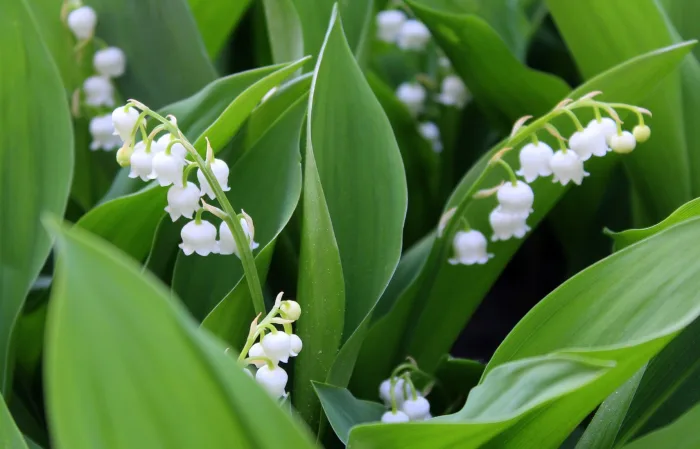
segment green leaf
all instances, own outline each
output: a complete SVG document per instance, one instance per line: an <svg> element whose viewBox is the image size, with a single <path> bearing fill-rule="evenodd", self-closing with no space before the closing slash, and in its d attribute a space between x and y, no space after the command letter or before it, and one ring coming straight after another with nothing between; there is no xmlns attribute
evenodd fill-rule
<svg viewBox="0 0 700 449"><path fill-rule="evenodd" d="M313 387L320 400L328 420L339 439L345 444L347 444L351 428L361 424L379 421L385 410L384 405L374 402L360 400L356 398L347 389L317 382L313 382Z"/></svg>
<svg viewBox="0 0 700 449"><path fill-rule="evenodd" d="M49 312L46 367L48 413L53 439L58 446L78 449L99 447L120 448L149 447L187 448L198 447L216 448L247 447L273 448L285 445L302 448L313 448L306 432L241 370L220 344L198 328L182 307L156 279L140 272L138 265L113 247L77 227L63 228L53 223L51 227L58 237L59 263ZM87 385L101 394L84 394Z"/></svg>
<svg viewBox="0 0 700 449"><path fill-rule="evenodd" d="M4 399L0 394L0 448L7 449L27 449L27 446L23 437L16 425L5 403Z"/></svg>
<svg viewBox="0 0 700 449"><path fill-rule="evenodd" d="M479 448L497 434L532 415L537 410L562 397L572 394L604 376L610 369L610 364L598 360L566 355L553 354L548 356L525 359L496 367L484 380L481 385L473 389L464 407L457 413L432 419L425 423L388 424L372 424L359 426L351 431L349 448L358 447L364 449L420 448L429 447L439 449L457 447L468 449Z"/></svg>
<svg viewBox="0 0 700 449"><path fill-rule="evenodd" d="M641 438L625 446L624 449L655 449L663 447L677 449L693 449L700 446L700 434L697 430L697 425L700 419L700 405L697 405L690 410L673 423L663 428Z"/></svg>
<svg viewBox="0 0 700 449"><path fill-rule="evenodd" d="M446 412L461 407L464 403L471 389L477 385L484 371L485 365L474 360L455 358L447 355L442 358L435 372L435 379L436 383L431 392L431 408L435 416L437 411Z"/></svg>
<svg viewBox="0 0 700 449"><path fill-rule="evenodd" d="M700 39L700 29L697 21L693 19L700 14L700 4L692 0L661 0L660 5L662 6L666 16L670 19L676 29L684 39ZM696 47L693 52L696 58L700 57L700 48Z"/></svg>
<svg viewBox="0 0 700 449"><path fill-rule="evenodd" d="M40 271L50 251L50 239L41 226L39 218L44 211L62 215L65 209L71 183L73 159L73 137L71 120L65 93L58 70L38 33L37 25L24 0L7 0L0 3L0 52L4 61L0 85L0 115L2 122L0 133L0 201L2 208L0 228L0 393L8 393L12 362L9 349L13 327L32 283Z"/></svg>
<svg viewBox="0 0 700 449"><path fill-rule="evenodd" d="M304 55L304 46L302 24L296 9L292 0L263 0L265 16L272 54L272 58L275 63L279 63L300 58Z"/></svg>
<svg viewBox="0 0 700 449"><path fill-rule="evenodd" d="M209 57L213 59L217 56L246 11L252 0L238 0L234 1L226 0L188 0L189 5L195 20Z"/></svg>
<svg viewBox="0 0 700 449"><path fill-rule="evenodd" d="M119 90L124 96L136 99L152 108L156 109L195 93L216 78L216 73L207 55L186 0L127 0L116 2L109 0L90 0L90 6L94 8L98 16L97 36L110 45L119 47L125 52L127 61L127 72L115 81Z"/></svg>

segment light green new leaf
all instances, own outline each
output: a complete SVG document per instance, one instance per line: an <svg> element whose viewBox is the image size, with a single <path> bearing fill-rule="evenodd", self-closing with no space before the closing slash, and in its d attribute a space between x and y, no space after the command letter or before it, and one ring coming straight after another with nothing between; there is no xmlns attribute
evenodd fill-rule
<svg viewBox="0 0 700 449"><path fill-rule="evenodd" d="M365 423L378 422L386 409L384 405L374 402L360 400L356 398L347 389L317 382L313 382L313 387L320 400L327 418L334 431L338 437L344 444L348 443L349 434L352 427Z"/></svg>
<svg viewBox="0 0 700 449"><path fill-rule="evenodd" d="M72 126L66 96L59 73L38 32L37 26L25 0L7 0L0 3L0 53L4 62L0 75L0 198L2 209L0 217L0 392L7 393L11 376L10 343L13 328L31 284L40 271L50 251L50 239L42 227L39 218L44 211L62 215L65 209L71 183L73 160L73 141Z"/></svg>
<svg viewBox="0 0 700 449"><path fill-rule="evenodd" d="M209 335L200 330L179 304L159 282L148 274L142 274L137 264L113 247L77 227L66 229L52 222L51 228L58 237L59 260L47 326L47 352L45 369L49 422L54 442L59 449L91 449L97 447L123 449L139 447L182 449L195 447L218 448L242 447L269 448L287 446L298 448L312 448L307 432L261 389Z"/></svg>
<svg viewBox="0 0 700 449"><path fill-rule="evenodd" d="M188 0L189 5L195 20L209 57L213 59L217 56L231 34L251 3L251 0Z"/></svg>
<svg viewBox="0 0 700 449"><path fill-rule="evenodd" d="M0 394L0 448L5 449L27 449L27 446L23 437L16 425L5 403L4 399Z"/></svg>
<svg viewBox="0 0 700 449"><path fill-rule="evenodd" d="M628 444L622 449L657 449L662 448L685 449L695 449L700 447L700 432L696 431L700 420L700 405L696 405L676 421L665 427Z"/></svg>

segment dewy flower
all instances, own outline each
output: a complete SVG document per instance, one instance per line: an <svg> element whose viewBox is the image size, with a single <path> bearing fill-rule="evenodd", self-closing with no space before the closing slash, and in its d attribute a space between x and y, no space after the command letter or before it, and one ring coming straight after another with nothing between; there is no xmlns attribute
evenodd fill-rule
<svg viewBox="0 0 700 449"><path fill-rule="evenodd" d="M583 162L576 153L570 150L567 151L559 150L553 156L550 161L550 166L553 173L553 182L555 183L559 182L563 185L567 185L571 181L580 186L584 177L590 175L584 169Z"/></svg>
<svg viewBox="0 0 700 449"><path fill-rule="evenodd" d="M531 187L528 184L518 180L514 186L512 182L505 182L497 191L497 198L503 213L507 213L519 216L527 217L532 211L532 206L534 202L534 194Z"/></svg>
<svg viewBox="0 0 700 449"><path fill-rule="evenodd" d="M96 116L90 121L89 128L92 138L90 149L95 150L101 149L106 150L111 150L120 146L121 146L121 140L119 137L114 135L114 129L110 115Z"/></svg>
<svg viewBox="0 0 700 449"><path fill-rule="evenodd" d="M617 133L617 125L615 121L611 118L602 116L600 120L594 119L587 125L587 129L589 128L597 131L601 133L605 136L607 144L610 145L610 138Z"/></svg>
<svg viewBox="0 0 700 449"><path fill-rule="evenodd" d="M635 149L636 145L636 141L634 135L628 131L622 131L622 134L616 134L611 137L611 144L610 146L613 151L620 154L627 154L631 152Z"/></svg>
<svg viewBox="0 0 700 449"><path fill-rule="evenodd" d="M443 149L442 143L440 137L440 131L438 127L435 123L431 122L424 122L419 125L419 131L422 137L431 143L432 149L437 153L441 152Z"/></svg>
<svg viewBox="0 0 700 449"><path fill-rule="evenodd" d="M651 132L650 128L646 125L638 125L633 128L632 133L637 142L642 143L646 142L650 137Z"/></svg>
<svg viewBox="0 0 700 449"><path fill-rule="evenodd" d="M152 175L153 169L153 152L147 153L146 150L146 145L142 140L134 145L134 150L130 158L131 171L128 177L133 178L139 177L144 181L154 179Z"/></svg>
<svg viewBox="0 0 700 449"><path fill-rule="evenodd" d="M285 370L276 365L270 368L266 363L257 370L255 379L269 394L275 398L279 398L285 395L285 390L288 379L288 376Z"/></svg>
<svg viewBox="0 0 700 449"><path fill-rule="evenodd" d="M404 401L401 408L404 413L408 416L409 420L414 421L420 421L425 420L426 416L430 414L430 405L427 399L421 396L417 396L416 399L410 398Z"/></svg>
<svg viewBox="0 0 700 449"><path fill-rule="evenodd" d="M88 106L97 107L103 106L112 107L114 106L114 87L108 78L100 76L91 76L84 81L83 86L83 90L85 94L85 102Z"/></svg>
<svg viewBox="0 0 700 449"><path fill-rule="evenodd" d="M403 83L398 86L396 94L398 99L405 104L409 111L414 117L420 114L423 110L426 97L426 92L423 86L417 83Z"/></svg>
<svg viewBox="0 0 700 449"><path fill-rule="evenodd" d="M288 333L280 331L268 333L263 339L261 343L265 353L274 363L280 361L287 363L289 358L291 347L291 339Z"/></svg>
<svg viewBox="0 0 700 449"><path fill-rule="evenodd" d="M116 47L109 47L96 52L93 58L93 65L95 69L100 75L113 78L121 76L125 72L126 64L126 57L123 51Z"/></svg>
<svg viewBox="0 0 700 449"><path fill-rule="evenodd" d="M138 122L139 114L137 110L132 107L125 108L127 107L120 106L112 112L112 120L115 131L114 134L119 136L126 143L130 143L133 134Z"/></svg>
<svg viewBox="0 0 700 449"><path fill-rule="evenodd" d="M405 23L407 18L404 12L397 10L386 10L378 13L376 17L377 33L377 37L381 40L388 43L392 43L396 41L403 24Z"/></svg>
<svg viewBox="0 0 700 449"><path fill-rule="evenodd" d="M259 342L252 345L248 353L248 357L254 358L259 357L267 357L263 348ZM261 361L253 361L252 363L258 368L262 367L267 362Z"/></svg>
<svg viewBox="0 0 700 449"><path fill-rule="evenodd" d="M172 221L175 222L179 217L183 216L187 218L192 218L193 215L199 207L200 193L199 189L193 182L187 182L187 186L174 185L168 190L167 197L168 204L165 208L165 211L170 214Z"/></svg>
<svg viewBox="0 0 700 449"><path fill-rule="evenodd" d="M97 15L93 8L87 6L83 6L71 11L67 17L67 25L78 40L85 40L90 38L93 36L97 20Z"/></svg>
<svg viewBox="0 0 700 449"><path fill-rule="evenodd" d="M508 213L503 212L502 208L499 206L494 209L488 217L494 233L492 237L492 241L507 240L512 237L521 238L530 230L526 223L527 216Z"/></svg>
<svg viewBox="0 0 700 449"><path fill-rule="evenodd" d="M303 344L301 339L298 335L294 334L290 334L290 354L288 354L292 357L296 357L301 351L303 347Z"/></svg>
<svg viewBox="0 0 700 449"><path fill-rule="evenodd" d="M487 253L487 240L481 232L473 230L467 231L460 231L456 233L453 242L455 257L448 260L450 264L455 265L460 264L464 265L485 264L494 255Z"/></svg>
<svg viewBox="0 0 700 449"><path fill-rule="evenodd" d="M405 383L404 379L398 378L394 386L394 397L398 407L400 407L403 402L406 398L405 391ZM391 406L391 379L385 379L380 385L379 389L379 393L380 397L387 406Z"/></svg>
<svg viewBox="0 0 700 449"><path fill-rule="evenodd" d="M582 161L586 161L593 155L600 157L605 156L609 150L606 140L605 135L600 131L600 127L594 125L594 127L587 127L581 131L577 131L573 133L569 140L569 146L579 157Z"/></svg>
<svg viewBox="0 0 700 449"><path fill-rule="evenodd" d="M231 230L226 222L222 221L220 228L220 237L219 246L220 254L225 255L235 254L239 259L241 256ZM240 223L245 235L249 242L251 250L255 250L260 245L254 241L254 227L252 231L250 226L245 218L240 218Z"/></svg>
<svg viewBox="0 0 700 449"><path fill-rule="evenodd" d="M383 414L381 418L381 422L386 423L400 423L409 422L409 417L403 411L399 410L395 412L389 410Z"/></svg>
<svg viewBox="0 0 700 449"><path fill-rule="evenodd" d="M403 50L424 50L429 41L431 36L429 30L424 24L417 20L409 19L403 23L398 33L397 40L397 46Z"/></svg>
<svg viewBox="0 0 700 449"><path fill-rule="evenodd" d="M528 183L533 181L540 176L548 176L552 174L550 166L550 161L554 153L550 146L543 142L525 144L520 152L519 157L521 167L517 174L524 177Z"/></svg>
<svg viewBox="0 0 700 449"><path fill-rule="evenodd" d="M224 192L229 191L228 183L229 169L228 165L222 160L218 159L214 159L210 166L213 173ZM198 168L197 173L197 177L200 184L202 196L207 195L213 200L216 196L214 192L202 171Z"/></svg>
<svg viewBox="0 0 700 449"><path fill-rule="evenodd" d="M182 186L183 178L183 172L185 163L183 159L173 154L167 154L167 152L158 152L153 157L152 166L153 164L153 172L152 177L158 180L159 184L162 186L167 186L171 185Z"/></svg>
<svg viewBox="0 0 700 449"><path fill-rule="evenodd" d="M216 226L205 220L193 220L186 224L181 231L182 242L179 246L183 251L186 256L196 253L202 256L206 256L217 251L216 236Z"/></svg>
<svg viewBox="0 0 700 449"><path fill-rule="evenodd" d="M469 98L469 93L463 81L457 75L449 75L444 78L441 84L441 91L438 97L438 101L444 105L453 106L460 108L465 105Z"/></svg>

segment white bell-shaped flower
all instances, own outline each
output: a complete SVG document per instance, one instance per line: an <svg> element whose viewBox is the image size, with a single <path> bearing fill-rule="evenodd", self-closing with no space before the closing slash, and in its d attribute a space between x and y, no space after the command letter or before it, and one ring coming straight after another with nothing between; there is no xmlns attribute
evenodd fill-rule
<svg viewBox="0 0 700 449"><path fill-rule="evenodd" d="M438 97L438 101L443 104L449 106L454 106L460 108L464 106L469 99L470 94L461 78L455 75L449 75L444 78L441 84L441 91Z"/></svg>
<svg viewBox="0 0 700 449"><path fill-rule="evenodd" d="M89 148L94 151L99 149L110 150L120 147L122 143L120 137L114 135L114 129L110 115L95 116L90 122L89 129L92 137L92 141Z"/></svg>
<svg viewBox="0 0 700 449"><path fill-rule="evenodd" d="M83 90L85 94L85 102L88 106L97 107L104 106L109 107L113 107L115 103L114 98L114 88L111 82L108 78L101 76L91 76L86 79L83 84Z"/></svg>
<svg viewBox="0 0 700 449"><path fill-rule="evenodd" d="M190 220L199 207L200 193L199 189L193 182L187 182L187 186L172 185L169 189L167 195L168 204L165 208L165 211L170 214L173 223L182 215Z"/></svg>
<svg viewBox="0 0 700 449"><path fill-rule="evenodd" d="M628 131L622 131L622 133L614 135L611 139L611 144L610 146L613 151L620 154L627 154L631 152L635 149L636 145L636 140L633 134Z"/></svg>
<svg viewBox="0 0 700 449"><path fill-rule="evenodd" d="M548 176L552 174L550 166L550 161L554 153L551 147L542 141L535 143L531 143L524 145L520 152L519 157L521 169L517 171L518 175L523 176L528 183L532 182L540 176Z"/></svg>
<svg viewBox="0 0 700 449"><path fill-rule="evenodd" d="M423 138L430 142L433 149L436 153L440 153L443 149L440 133L439 127L433 122L424 122L420 123L418 128L420 133Z"/></svg>
<svg viewBox="0 0 700 449"><path fill-rule="evenodd" d="M563 185L567 185L571 181L580 186L584 177L589 176L589 173L585 172L583 162L575 152L570 150L566 151L567 152L560 150L555 153L550 161L550 167L553 173L553 182L555 183L559 182Z"/></svg>
<svg viewBox="0 0 700 449"><path fill-rule="evenodd" d="M605 135L600 131L600 127L596 126L592 127L588 127L581 131L577 131L573 133L569 140L570 149L576 153L582 161L586 161L593 155L600 157L605 156L609 150L606 140Z"/></svg>
<svg viewBox="0 0 700 449"><path fill-rule="evenodd" d="M82 6L68 13L66 21L68 26L76 38L80 40L85 40L91 38L94 34L95 27L97 22L97 15L94 9L89 6Z"/></svg>
<svg viewBox="0 0 700 449"><path fill-rule="evenodd" d="M449 58L445 56L440 56L438 59L438 66L446 70L448 70L452 68L452 66L451 62Z"/></svg>
<svg viewBox="0 0 700 449"><path fill-rule="evenodd" d="M294 320L294 321L299 319L301 314L301 308L298 302L291 300L286 300L281 302L280 307L281 312L283 313L283 317L290 320Z"/></svg>
<svg viewBox="0 0 700 449"><path fill-rule="evenodd" d="M166 186L173 185L182 186L183 178L183 172L185 164L183 159L173 154L168 154L165 152L159 152L154 154L153 159L153 172L152 176L157 179L160 186Z"/></svg>
<svg viewBox="0 0 700 449"><path fill-rule="evenodd" d="M400 423L409 422L409 417L403 411L399 410L395 412L389 410L382 415L381 420L382 423Z"/></svg>
<svg viewBox="0 0 700 449"><path fill-rule="evenodd" d="M220 254L225 255L235 254L239 259L241 256L236 244L233 234L228 225L225 221L222 221L219 231L220 235L220 239L219 244ZM240 224L249 242L251 251L259 247L258 243L254 241L254 231L251 231L248 223L245 218L240 218Z"/></svg>
<svg viewBox="0 0 700 449"><path fill-rule="evenodd" d="M399 408L407 396L408 385L406 385L404 379L398 378L394 386L394 398ZM386 379L380 384L379 391L379 395L382 400L387 406L391 406L391 379Z"/></svg>
<svg viewBox="0 0 700 449"><path fill-rule="evenodd" d="M228 185L229 167L223 160L215 159L211 164L211 169L222 189L225 192L230 190ZM214 192L202 171L198 168L197 173L197 177L200 184L202 196L207 195L213 200L216 197Z"/></svg>
<svg viewBox="0 0 700 449"><path fill-rule="evenodd" d="M129 176L131 178L139 177L144 181L154 179L153 174L153 153L150 152L146 153L146 144L142 141L135 144L133 153L131 154L130 161L131 170Z"/></svg>
<svg viewBox="0 0 700 449"><path fill-rule="evenodd" d="M110 47L96 51L93 58L93 65L97 73L103 76L114 78L120 76L125 72L126 64L126 57L123 51L116 47Z"/></svg>
<svg viewBox="0 0 700 449"><path fill-rule="evenodd" d="M427 399L417 394L416 400L410 397L403 402L401 409L409 418L409 420L414 421L420 421L424 420L426 416L430 413L430 404Z"/></svg>
<svg viewBox="0 0 700 449"><path fill-rule="evenodd" d="M617 134L617 126L616 122L611 118L602 116L600 120L594 119L586 126L589 128L596 130L604 135L606 139L607 144L610 145L610 139L613 135Z"/></svg>
<svg viewBox="0 0 700 449"><path fill-rule="evenodd" d="M521 238L530 230L530 227L526 225L527 216L502 212L502 208L499 206L494 209L489 215L489 219L493 232L492 241L507 240L512 237Z"/></svg>
<svg viewBox="0 0 700 449"><path fill-rule="evenodd" d="M261 343L266 355L274 362L282 361L283 363L287 363L289 358L291 346L291 339L288 333L280 331L268 333L263 339Z"/></svg>
<svg viewBox="0 0 700 449"><path fill-rule="evenodd" d="M646 142L650 137L651 132L650 128L646 125L638 125L633 128L632 133L636 141L640 143Z"/></svg>
<svg viewBox="0 0 700 449"><path fill-rule="evenodd" d="M455 257L448 260L450 264L455 265L460 264L464 265L485 264L494 255L487 253L487 240L481 232L473 230L467 231L460 231L456 233L453 242Z"/></svg>
<svg viewBox="0 0 700 449"><path fill-rule="evenodd" d="M181 233L182 242L179 246L183 251L186 256L196 253L202 256L206 256L217 252L216 233L216 227L208 221L202 219L200 223L195 220L189 222L182 228Z"/></svg>
<svg viewBox="0 0 700 449"><path fill-rule="evenodd" d="M397 37L397 46L403 50L411 50L420 51L425 49L431 37L430 32L424 24L417 20L413 19L409 19L402 24Z"/></svg>
<svg viewBox="0 0 700 449"><path fill-rule="evenodd" d="M505 182L497 191L497 198L503 213L507 213L519 216L527 217L532 211L532 206L534 202L534 193L531 187L526 183L518 180L514 186L512 182Z"/></svg>
<svg viewBox="0 0 700 449"><path fill-rule="evenodd" d="M290 354L288 354L292 357L296 357L301 351L303 347L303 344L301 339L298 335L294 334L290 334Z"/></svg>
<svg viewBox="0 0 700 449"><path fill-rule="evenodd" d="M172 134L168 133L153 141L151 145L151 151L155 153L165 152L167 148L170 143L174 138ZM171 147L170 152L179 158L184 160L187 154L187 149L179 142L175 142Z"/></svg>
<svg viewBox="0 0 700 449"><path fill-rule="evenodd" d="M257 369L256 376L255 375L256 380L272 397L277 398L283 397L285 394L285 390L288 379L288 376L285 370L276 365L272 368L265 364Z"/></svg>
<svg viewBox="0 0 700 449"><path fill-rule="evenodd" d="M386 10L378 13L376 17L377 35L378 39L388 43L392 43L396 41L403 24L406 22L407 18L405 13L399 10Z"/></svg>
<svg viewBox="0 0 700 449"><path fill-rule="evenodd" d="M426 92L423 86L417 83L410 82L412 83L403 83L398 86L396 94L398 99L407 107L409 111L414 117L420 114L423 110L426 97Z"/></svg>
<svg viewBox="0 0 700 449"><path fill-rule="evenodd" d="M248 357L252 358L259 357L267 357L267 356L261 344L258 342L253 344L248 352ZM253 361L252 363L258 368L262 367L267 362L263 361Z"/></svg>
<svg viewBox="0 0 700 449"><path fill-rule="evenodd" d="M139 121L139 113L134 107L125 108L124 106L120 106L113 111L111 116L114 129L115 129L114 134L119 136L125 143L129 143L131 140Z"/></svg>

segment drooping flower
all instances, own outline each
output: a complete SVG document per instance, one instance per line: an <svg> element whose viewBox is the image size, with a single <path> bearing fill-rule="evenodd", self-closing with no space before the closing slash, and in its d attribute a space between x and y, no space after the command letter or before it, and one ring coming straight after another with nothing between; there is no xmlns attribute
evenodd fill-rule
<svg viewBox="0 0 700 449"><path fill-rule="evenodd" d="M626 154L630 153L635 149L636 145L636 140L633 134L628 131L622 131L622 134L616 134L611 137L611 149L615 152L621 154Z"/></svg>
<svg viewBox="0 0 700 449"><path fill-rule="evenodd" d="M403 50L411 50L420 51L425 49L431 37L429 30L424 24L417 20L413 19L408 19L402 24L397 37L397 46Z"/></svg>
<svg viewBox="0 0 700 449"><path fill-rule="evenodd" d="M290 357L296 357L301 351L303 347L303 344L301 339L299 336L295 334L291 334L290 337Z"/></svg>
<svg viewBox="0 0 700 449"><path fill-rule="evenodd" d="M214 159L210 166L213 173L224 192L229 191L228 183L229 169L228 165L222 160L218 159ZM214 192L201 169L197 169L197 177L200 184L202 196L207 195L213 200L216 196Z"/></svg>
<svg viewBox="0 0 700 449"><path fill-rule="evenodd" d="M125 72L126 64L126 57L123 51L116 47L110 47L96 51L93 58L93 65L95 69L100 75L113 78L121 76Z"/></svg>
<svg viewBox="0 0 700 449"><path fill-rule="evenodd" d="M92 141L90 145L90 149L93 150L103 149L108 151L121 146L121 139L117 136L114 135L114 129L110 115L105 115L92 118L89 125L89 130L92 137Z"/></svg>
<svg viewBox="0 0 700 449"><path fill-rule="evenodd" d="M256 380L272 397L277 398L283 397L285 394L285 390L288 379L288 376L285 370L276 365L271 368L266 364L257 369L256 376L255 375Z"/></svg>
<svg viewBox="0 0 700 449"><path fill-rule="evenodd" d="M526 217L532 212L532 206L534 202L534 193L531 187L526 183L518 180L514 186L512 182L505 182L497 191L497 198L500 204L501 212Z"/></svg>
<svg viewBox="0 0 700 449"><path fill-rule="evenodd" d="M398 407L400 407L406 398L405 380L401 378L397 378L394 387L394 398ZM380 384L379 391L379 396L387 406L391 406L391 379L386 379Z"/></svg>
<svg viewBox="0 0 700 449"><path fill-rule="evenodd" d="M206 256L212 253L216 253L218 249L216 239L216 226L205 220L201 220L198 224L197 219L189 222L182 228L181 232L182 242L179 246L183 251L186 256L196 253L202 256Z"/></svg>
<svg viewBox="0 0 700 449"><path fill-rule="evenodd" d="M403 83L398 86L396 94L398 99L405 104L409 111L414 117L419 115L423 110L426 97L426 92L423 86L417 83L412 82L408 83Z"/></svg>
<svg viewBox="0 0 700 449"><path fill-rule="evenodd" d="M83 84L83 90L85 94L85 102L88 106L97 107L104 106L109 107L113 107L115 103L114 98L114 87L108 78L101 76L91 76L86 79Z"/></svg>
<svg viewBox="0 0 700 449"><path fill-rule="evenodd" d="M89 6L82 6L69 13L67 17L67 24L70 29L76 38L80 40L85 40L90 38L93 36L97 20L97 15L93 8Z"/></svg>
<svg viewBox="0 0 700 449"><path fill-rule="evenodd" d="M173 154L168 154L165 152L159 152L154 154L152 163L153 167L153 171L152 178L157 179L160 186L167 186L171 185L182 186L183 178L183 172L185 163L183 159Z"/></svg>
<svg viewBox="0 0 700 449"><path fill-rule="evenodd" d="M282 361L283 363L287 363L290 355L291 341L289 334L280 331L269 333L263 337L261 343L266 355L274 362Z"/></svg>
<svg viewBox="0 0 700 449"><path fill-rule="evenodd" d="M431 143L432 148L436 153L440 153L443 149L443 148L440 136L440 131L437 125L433 122L423 122L419 124L419 131L422 137Z"/></svg>
<svg viewBox="0 0 700 449"><path fill-rule="evenodd" d="M507 240L511 238L511 237L522 238L530 229L526 222L528 216L508 213L504 213L500 206L494 209L489 216L489 220L493 231L492 241Z"/></svg>
<svg viewBox="0 0 700 449"><path fill-rule="evenodd" d="M528 183L532 182L540 176L548 176L552 174L550 166L550 161L554 153L550 146L540 141L536 143L531 143L524 145L520 152L519 157L521 167L517 174L524 177Z"/></svg>
<svg viewBox="0 0 700 449"><path fill-rule="evenodd" d="M600 157L605 156L609 150L605 136L600 130L601 127L595 125L592 127L588 127L581 131L574 132L569 140L570 149L576 153L582 161L586 161L593 155Z"/></svg>
<svg viewBox="0 0 700 449"><path fill-rule="evenodd" d="M219 244L220 254L225 255L235 254L239 259L241 256L236 244L233 234L228 225L225 221L222 221L220 228L220 239ZM252 218L249 225L247 218L240 218L240 223L245 235L249 242L251 251L259 247L258 243L254 241L254 226L251 230Z"/></svg>
<svg viewBox="0 0 700 449"><path fill-rule="evenodd" d="M168 133L159 138L154 140L151 145L151 151L155 153L165 152L169 144L175 138L172 134ZM172 145L170 150L171 154L176 156L179 158L184 160L187 154L187 149L179 142L177 142Z"/></svg>
<svg viewBox="0 0 700 449"><path fill-rule="evenodd" d="M448 260L450 264L455 265L460 264L464 265L485 264L494 255L487 253L487 240L481 232L473 230L467 231L460 231L456 233L453 242L455 257Z"/></svg>
<svg viewBox="0 0 700 449"><path fill-rule="evenodd" d="M438 97L438 101L443 104L449 106L454 106L460 108L464 106L469 99L469 92L461 78L455 75L449 75L444 78L441 84L441 91Z"/></svg>
<svg viewBox="0 0 700 449"><path fill-rule="evenodd" d="M115 129L114 134L119 136L125 143L130 143L136 127L138 123L139 115L138 111L132 107L128 107L120 106L113 111L111 116L114 129Z"/></svg>
<svg viewBox="0 0 700 449"><path fill-rule="evenodd" d="M642 143L646 142L650 137L651 132L650 128L646 125L638 125L633 128L633 135L637 142Z"/></svg>
<svg viewBox="0 0 700 449"><path fill-rule="evenodd" d="M140 141L134 145L134 150L130 158L130 162L131 170L129 176L131 178L139 177L144 181L154 179L153 174L153 153L150 152L146 153L146 144L142 141Z"/></svg>
<svg viewBox="0 0 700 449"><path fill-rule="evenodd" d="M267 357L263 348L261 344L258 342L253 344L248 352L248 357L252 358L261 357ZM260 360L262 361L256 361L251 362L258 368L259 368L267 362Z"/></svg>
<svg viewBox="0 0 700 449"><path fill-rule="evenodd" d="M550 161L550 166L553 173L553 182L555 183L559 182L563 185L567 185L571 181L580 186L584 177L590 175L584 169L583 162L576 153L570 150L567 151L559 150L553 156Z"/></svg>
<svg viewBox="0 0 700 449"><path fill-rule="evenodd" d="M183 215L190 220L199 207L200 193L199 189L193 182L187 182L187 186L173 185L169 188L167 195L168 204L164 210L169 213L173 222Z"/></svg>
<svg viewBox="0 0 700 449"><path fill-rule="evenodd" d="M382 41L389 43L395 43L403 24L406 22L407 18L405 13L399 10L386 10L378 13L376 17L377 33L377 37Z"/></svg>
<svg viewBox="0 0 700 449"><path fill-rule="evenodd" d="M617 133L617 125L615 121L611 118L607 117L601 117L600 120L594 119L586 126L601 133L605 136L607 144L610 145L610 138Z"/></svg>
<svg viewBox="0 0 700 449"><path fill-rule="evenodd" d="M409 422L409 417L403 411L399 410L395 412L389 410L382 415L381 420L382 423L400 423Z"/></svg>
<svg viewBox="0 0 700 449"><path fill-rule="evenodd" d="M405 400L402 405L401 409L408 417L410 421L420 421L425 420L426 416L430 414L430 404L427 399L419 395L414 399L411 397Z"/></svg>

